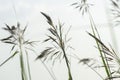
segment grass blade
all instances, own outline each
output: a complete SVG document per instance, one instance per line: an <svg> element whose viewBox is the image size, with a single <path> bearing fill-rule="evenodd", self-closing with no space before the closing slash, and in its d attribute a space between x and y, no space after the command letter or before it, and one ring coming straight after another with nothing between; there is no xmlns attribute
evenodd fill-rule
<svg viewBox="0 0 120 80"><path fill-rule="evenodd" d="M26 53L27 65L28 72L29 76L29 80L33 80L31 78L30 68L30 65L29 60L28 53L29 52L25 51Z"/></svg>
<svg viewBox="0 0 120 80"><path fill-rule="evenodd" d="M2 63L1 62L0 67L10 60L12 58L19 52L17 51L7 59Z"/></svg>

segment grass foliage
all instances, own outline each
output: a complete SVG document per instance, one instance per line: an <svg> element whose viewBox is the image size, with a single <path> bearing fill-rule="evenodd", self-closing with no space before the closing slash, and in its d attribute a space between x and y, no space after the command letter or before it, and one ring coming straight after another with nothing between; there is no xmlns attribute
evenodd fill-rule
<svg viewBox="0 0 120 80"><path fill-rule="evenodd" d="M79 8L79 11L83 12L82 13L83 16L85 14L83 13L88 13L91 26L92 32L93 33L89 33L88 31L88 33L91 37L95 39L97 46L99 52L101 57L100 57L103 63L104 71L106 72L107 78L104 78L100 75L92 68L91 67L93 66L89 66L86 62L87 61L81 61L83 62L96 72L103 80L112 80L118 78L120 78L119 75L115 76L114 75L114 74L118 74L119 73L119 68L117 65L118 69L117 67L118 70L114 70L116 66L115 67L111 67L111 64L109 63L113 63L113 65L116 61L119 66L119 59L120 59L119 57L111 46L110 47L110 48L105 45L101 40L100 36L98 32L97 27L95 24L94 20L91 14L89 9L89 5L90 5L92 4L88 4L87 1L88 0L81 0L80 3L76 2L78 3L73 3L72 6L75 5L77 6L74 8ZM118 2L117 0L115 1L111 0L112 4L114 7L115 8L111 10L116 13L117 17L119 17L119 6L117 2ZM84 59L82 60L87 60L85 59ZM118 73L116 73L117 71Z"/></svg>
<svg viewBox="0 0 120 80"><path fill-rule="evenodd" d="M51 46L50 47L46 47L46 49L41 52L41 54L36 58L39 59L44 59L44 62L47 58L49 60L53 60L54 63L56 60L57 59L62 59L60 58L65 59L66 67L67 65L69 78L68 80L73 80L72 77L70 68L69 63L68 57L66 51L68 48L67 43L70 39L71 38L67 39L67 36L68 32L65 34L64 35L63 28L64 24L61 24L59 21L58 25L54 25L54 24L51 18L46 14L42 12L41 11L42 16L43 14L47 20L48 24L50 25L50 29L49 27L48 30L51 34L47 35L48 38L43 41L46 42L50 41L51 42Z"/></svg>
<svg viewBox="0 0 120 80"><path fill-rule="evenodd" d="M74 55L75 57L79 62L80 63L84 63L82 64L86 65L96 73L101 79L102 80L112 80L116 79L119 80L120 78L120 58L116 51L114 49L110 44L108 45L104 44L104 43L101 39L101 37L98 30L94 20L91 13L90 8L94 4L88 3L88 0L81 0L77 2L76 2L70 5L72 6L79 10L82 15L85 16L85 14L89 16L88 17L90 23L90 27L92 32L87 32L90 37L94 39L96 43L96 47L100 56L100 58L102 62L101 66L96 66L95 63L96 65L95 59L91 58L86 58L80 59L79 56ZM47 24L48 22L49 26L48 30L49 34L45 35L48 37L42 42L46 43L50 43L50 45L46 47L45 48L37 57L36 60L40 60L51 76L53 80L56 80L55 76L52 73L47 67L44 62L47 61L52 61L53 65L57 60L64 60L64 62L66 65L68 73L68 80L74 80L73 77L70 66L70 62L69 57L73 57L71 56L67 56L71 54L69 53L68 52L69 47L70 49L72 48L68 43L72 39L68 36L70 29L70 28L67 30L65 30L64 26L66 25L62 24L59 20L57 25L55 24L50 16L43 12L40 13L47 19ZM20 23L17 23L17 25L10 26L7 24L5 24L5 27L1 28L10 34L6 37L2 39L1 40L0 38L1 42L12 45L10 52L10 53L14 53L6 59L5 60L5 61L0 64L0 68L1 67L6 63L12 58L13 58L17 55L19 55L20 66L21 70L21 80L32 80L30 70L30 66L28 50L33 51L34 51L34 47L37 41L26 40L25 37L25 32L27 28L27 26L25 26L22 30ZM113 26L118 26L120 22L119 17L120 19L120 11L119 0L110 0L111 2L112 8L110 9L112 13L114 23L116 24ZM106 77L103 77L95 68L97 67L102 68L106 74Z"/></svg>
<svg viewBox="0 0 120 80"><path fill-rule="evenodd" d="M27 28L27 27L26 25L24 29L21 29L20 25L21 24L17 23L17 26L13 26L15 25L11 26L7 25L9 24L4 24L7 26L3 27L3 31L4 30L9 33L9 36L2 39L0 40L4 43L13 45L12 46L10 53L11 52L14 54L12 55L8 58L2 63L1 62L0 67L2 66L12 58L14 58L14 56L18 54L20 59L21 76L21 79L24 80L31 80L30 68L29 63L28 52L26 51L31 50L33 51L33 48L36 43L36 41L25 40L25 35L24 35ZM26 56L26 58L24 57L22 56Z"/></svg>

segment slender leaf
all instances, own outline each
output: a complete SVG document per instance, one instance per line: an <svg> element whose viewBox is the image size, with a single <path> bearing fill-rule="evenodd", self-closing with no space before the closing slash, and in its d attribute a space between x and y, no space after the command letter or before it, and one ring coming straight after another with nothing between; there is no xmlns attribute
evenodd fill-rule
<svg viewBox="0 0 120 80"><path fill-rule="evenodd" d="M46 14L42 12L40 13L45 16L48 21L47 21L52 27L53 25L53 23L50 17Z"/></svg>
<svg viewBox="0 0 120 80"><path fill-rule="evenodd" d="M16 52L8 58L3 62L0 64L0 68L2 66L12 58L18 53L18 51L14 51Z"/></svg>

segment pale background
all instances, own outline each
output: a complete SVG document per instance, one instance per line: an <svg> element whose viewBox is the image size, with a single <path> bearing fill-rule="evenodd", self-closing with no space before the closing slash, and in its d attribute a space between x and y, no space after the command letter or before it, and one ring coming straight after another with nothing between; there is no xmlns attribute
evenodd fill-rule
<svg viewBox="0 0 120 80"><path fill-rule="evenodd" d="M89 57L94 58L100 58L99 54L94 46L96 42L85 32L87 31L91 32L91 30L89 27L89 22L88 17L82 17L79 11L72 6L69 6L73 3L78 1L80 0L0 0L0 38L2 38L7 35L1 28L5 26L4 23L6 23L10 25L14 25L18 21L20 22L23 27L27 24L28 24L28 28L27 30L26 37L33 40L40 40L40 42L36 48L36 50L38 54L43 50L46 45L42 44L42 40L45 39L45 35L47 31L48 26L46 20L40 13L40 12L44 12L50 15L53 19L56 24L59 19L62 23L65 23L65 27L69 27L71 24L72 26L70 33L71 38L72 36L71 44L75 50L70 52L76 54L81 58L80 59ZM94 4L94 6L90 8L95 22L98 27L98 29L103 40L106 44L112 43L108 25L108 17L109 17L107 9L108 7L107 1L101 0L90 0L90 2ZM12 59L0 68L0 80L21 80L19 62L18 55ZM81 65L83 64L78 64L76 60L74 58L71 66L74 79L75 80L100 80L99 76L86 66ZM32 76L32 80L52 80L51 76L49 75L47 71L44 67L39 60L35 61L36 56L34 53L30 52L30 64ZM59 63L57 61L53 68L52 64L47 62L47 66L54 71L57 80L67 80L67 71L66 67L63 62ZM6 44L4 44L0 42L0 63L1 63L13 53L10 53L10 46ZM115 27L115 32L117 39L118 41L119 39L119 27ZM104 71L100 70L98 70L104 77Z"/></svg>

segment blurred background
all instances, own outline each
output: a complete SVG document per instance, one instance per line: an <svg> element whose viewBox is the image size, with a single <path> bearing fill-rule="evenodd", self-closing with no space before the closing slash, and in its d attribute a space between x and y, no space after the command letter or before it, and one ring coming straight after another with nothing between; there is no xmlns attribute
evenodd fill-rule
<svg viewBox="0 0 120 80"><path fill-rule="evenodd" d="M8 35L5 31L2 30L2 27L4 27L6 22L9 25L16 25L18 21L24 29L24 25L28 25L26 36L27 39L37 40L41 41L40 42L36 47L35 49L38 55L39 55L42 50L43 50L45 46L49 46L49 44L45 45L42 43L43 41L46 37L47 30L49 26L46 21L45 17L39 12L43 12L49 15L53 20L55 24L57 24L59 20L61 23L65 23L65 29L67 28L68 29L72 25L69 35L72 39L70 43L74 50L70 50L71 55L73 53L77 55L80 59L85 58L94 58L98 60L99 61L100 56L97 49L93 46L96 46L94 39L89 36L86 32L91 32L89 20L87 14L86 16L82 16L79 10L75 9L71 4L80 0L0 0L0 39L3 38ZM117 53L119 50L119 38L120 30L119 32L120 27L116 26L115 28L112 23L112 18L110 10L110 4L109 0L90 0L88 1L94 5L90 7L90 10L101 37L104 43L108 45L111 44L116 51ZM21 80L20 72L18 54L17 56L13 58L0 68L0 80ZM72 58L74 59L71 59L71 67L74 80L101 80L99 76L93 71L85 65L81 64L78 63L76 59ZM32 79L33 80L52 80L51 76L49 74L42 63L38 60L35 60L37 56L32 52L29 52L30 64ZM53 66L51 62L46 62L46 64L50 70L51 71L53 71L57 79L58 80L67 80L68 76L67 75L67 69L65 65L61 60L61 62L57 61ZM0 63L1 63L13 53L10 53L11 45L5 44L1 42L0 43ZM98 68L97 70L98 70L100 74L105 77L104 70Z"/></svg>

